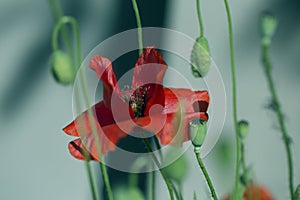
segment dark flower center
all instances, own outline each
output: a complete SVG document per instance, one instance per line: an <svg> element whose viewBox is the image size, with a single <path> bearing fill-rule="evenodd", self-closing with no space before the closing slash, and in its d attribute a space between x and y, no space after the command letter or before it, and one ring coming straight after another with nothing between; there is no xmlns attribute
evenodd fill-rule
<svg viewBox="0 0 300 200"><path fill-rule="evenodd" d="M135 118L139 118L144 116L144 111L146 107L146 98L147 92L149 88L149 87L142 86L140 87L139 87L134 91L129 100L129 104L131 107L134 113L134 116Z"/></svg>

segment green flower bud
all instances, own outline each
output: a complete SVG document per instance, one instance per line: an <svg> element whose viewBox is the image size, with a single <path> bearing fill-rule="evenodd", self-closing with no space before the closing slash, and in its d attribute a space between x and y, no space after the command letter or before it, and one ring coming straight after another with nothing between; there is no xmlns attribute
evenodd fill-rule
<svg viewBox="0 0 300 200"><path fill-rule="evenodd" d="M207 127L206 125L206 121L199 118L195 118L197 119L192 119L189 124L189 132L190 138L194 147L201 147L204 141L206 134Z"/></svg>
<svg viewBox="0 0 300 200"><path fill-rule="evenodd" d="M139 188L135 187L129 187L122 185L121 186L117 186L113 191L114 191L114 199L117 200L145 200L144 196L143 195Z"/></svg>
<svg viewBox="0 0 300 200"><path fill-rule="evenodd" d="M266 45L269 45L271 42L271 40L276 30L278 22L277 21L275 17L270 13L267 12L263 14L261 20L262 39L262 43Z"/></svg>
<svg viewBox="0 0 300 200"><path fill-rule="evenodd" d="M179 183L182 182L182 181L187 174L189 165L188 164L187 158L183 154L169 165L167 167L163 168L163 170L168 178L172 179L177 182ZM181 151L179 150L172 150L174 151L169 151L166 156L166 159L173 160L175 156L176 157L181 154Z"/></svg>
<svg viewBox="0 0 300 200"><path fill-rule="evenodd" d="M248 133L249 125L249 123L245 120L241 120L238 122L239 130L239 134L242 139L245 139Z"/></svg>
<svg viewBox="0 0 300 200"><path fill-rule="evenodd" d="M295 196L295 200L300 200L300 184L299 184L296 189L294 196Z"/></svg>
<svg viewBox="0 0 300 200"><path fill-rule="evenodd" d="M191 54L191 64L192 72L195 77L202 77L206 76L209 70L211 61L210 54L209 45L207 39L204 37L202 36L197 38L195 43L194 44Z"/></svg>
<svg viewBox="0 0 300 200"><path fill-rule="evenodd" d="M51 69L54 77L57 82L64 85L67 85L73 82L75 78L76 72L72 64L72 60L71 60L70 56L62 51L58 50L53 53L51 61L52 68Z"/></svg>

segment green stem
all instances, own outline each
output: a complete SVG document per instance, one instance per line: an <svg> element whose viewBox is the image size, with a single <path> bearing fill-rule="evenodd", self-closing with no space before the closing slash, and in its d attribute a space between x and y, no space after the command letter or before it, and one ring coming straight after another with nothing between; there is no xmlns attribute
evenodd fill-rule
<svg viewBox="0 0 300 200"><path fill-rule="evenodd" d="M93 114L90 105L87 89L85 77L82 69L79 69L80 77L80 81L84 97L85 104L88 109L89 122L91 125L92 129L92 133L95 140L96 146L100 160L100 168L104 183L105 186L107 191L108 197L109 200L113 200L113 197L110 185L106 168L104 164L102 163L104 162L100 145L100 143L97 131L95 122L93 119ZM74 36L77 49L77 63L76 68L78 69L81 63L82 58L81 57L81 49L80 44L79 27L77 22L73 17L67 16L63 16L65 17L61 17L55 26L53 32L52 42L52 46L54 50L58 50L59 46L58 45L58 34L61 27L66 24L70 23L72 26L74 32Z"/></svg>
<svg viewBox="0 0 300 200"><path fill-rule="evenodd" d="M236 147L236 160L235 179L235 183L234 196L236 197L238 186L239 179L240 159L240 151L239 147L240 145L240 141L238 131L238 126L237 107L237 100L236 81L235 66L234 57L234 53L233 36L233 32L231 16L229 5L227 0L224 0L225 5L226 9L228 24L229 34L230 54L232 83L232 88L233 108L233 118L235 131Z"/></svg>
<svg viewBox="0 0 300 200"><path fill-rule="evenodd" d="M155 134L153 138L154 142L154 145L155 143L156 148L158 151L160 158L161 162L163 158L163 157L161 149L161 146L159 141L156 135Z"/></svg>
<svg viewBox="0 0 300 200"><path fill-rule="evenodd" d="M85 163L89 179L91 189L92 195L94 200L98 200L99 198L98 193L96 191L93 177L92 172L92 170L89 162L85 157Z"/></svg>
<svg viewBox="0 0 300 200"><path fill-rule="evenodd" d="M195 155L197 159L199 165L203 173L208 185L211 192L211 194L214 200L218 200L218 197L217 196L211 180L205 167L200 156L200 153L195 147L194 151L195 149Z"/></svg>
<svg viewBox="0 0 300 200"><path fill-rule="evenodd" d="M243 176L244 178L245 184L247 191L248 200L251 200L252 198L252 196L249 183L248 174L247 168L245 160L245 146L243 142L241 142L241 160L243 172Z"/></svg>
<svg viewBox="0 0 300 200"><path fill-rule="evenodd" d="M159 161L158 160L155 155L154 156L153 150L151 146L146 138L143 138L143 142L144 142L147 149L151 154L155 163L159 169L160 172L167 186L169 192L170 198L172 200L174 200L174 194L171 183L170 182L167 177L163 171L164 170L161 170Z"/></svg>
<svg viewBox="0 0 300 200"><path fill-rule="evenodd" d="M61 29L61 31L62 39L65 45L66 49L68 53L72 58L74 57L73 53L72 44L71 40L69 36L70 35L68 30L66 26L63 26ZM57 23L63 15L63 12L61 7L58 1L59 0L49 0L49 3L51 7L53 14L54 17L56 22Z"/></svg>
<svg viewBox="0 0 300 200"><path fill-rule="evenodd" d="M149 191L148 195L148 199L153 200L155 199L155 175L154 171L150 172L149 171L148 178L148 187Z"/></svg>
<svg viewBox="0 0 300 200"><path fill-rule="evenodd" d="M139 54L141 55L143 51L143 46L142 33L142 29L140 16L138 7L136 1L137 0L132 0L132 3L136 18L136 21L138 29L138 38L139 50Z"/></svg>
<svg viewBox="0 0 300 200"><path fill-rule="evenodd" d="M200 31L200 36L202 36L203 38L204 34L204 28L202 19L201 12L200 0L196 0L197 8L197 12L199 25Z"/></svg>
<svg viewBox="0 0 300 200"><path fill-rule="evenodd" d="M283 139L287 156L288 166L289 186L289 187L291 198L293 200L295 199L294 195L293 176L293 165L292 154L290 146L290 140L291 140L287 132L286 127L284 121L284 116L282 112L277 93L275 88L273 79L271 73L271 65L269 53L269 45L266 45L262 44L262 53L264 69L270 92L272 97L272 101L274 105L275 110L279 124Z"/></svg>

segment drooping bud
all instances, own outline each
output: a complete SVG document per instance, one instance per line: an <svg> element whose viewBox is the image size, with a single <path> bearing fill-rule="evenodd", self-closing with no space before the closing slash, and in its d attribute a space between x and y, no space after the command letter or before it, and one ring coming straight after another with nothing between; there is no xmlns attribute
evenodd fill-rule
<svg viewBox="0 0 300 200"><path fill-rule="evenodd" d="M261 21L262 39L262 43L265 45L269 45L271 42L271 40L276 30L277 26L278 23L276 18L271 13L265 12L262 16Z"/></svg>
<svg viewBox="0 0 300 200"><path fill-rule="evenodd" d="M194 44L191 54L191 64L192 72L195 77L202 77L206 76L210 68L210 64L211 62L209 46L207 39L203 36L201 36L197 38L195 43Z"/></svg>
<svg viewBox="0 0 300 200"><path fill-rule="evenodd" d="M187 159L184 153L183 155L181 151L174 149L176 150L169 151L166 156L166 159L169 159L171 162L174 158L178 158L176 160L171 163L171 164L164 168L163 169L167 177L177 182L177 183L181 183L187 174L188 170L188 163ZM179 157L177 156L180 155Z"/></svg>
<svg viewBox="0 0 300 200"><path fill-rule="evenodd" d="M72 61L69 55L63 52L63 51L58 50L54 52L51 59L51 69L54 77L57 82L64 85L67 85L74 82L75 77L76 73L74 68L72 64Z"/></svg>
<svg viewBox="0 0 300 200"><path fill-rule="evenodd" d="M191 140L194 147L201 147L204 141L206 134L207 128L206 121L202 119L198 118L194 118L196 119L192 119L189 124L189 132L190 140Z"/></svg>
<svg viewBox="0 0 300 200"><path fill-rule="evenodd" d="M294 193L295 200L300 200L300 184L299 184L296 189L295 194Z"/></svg>
<svg viewBox="0 0 300 200"><path fill-rule="evenodd" d="M249 127L249 123L245 120L241 120L238 122L239 130L239 134L242 139L245 139L248 133Z"/></svg>

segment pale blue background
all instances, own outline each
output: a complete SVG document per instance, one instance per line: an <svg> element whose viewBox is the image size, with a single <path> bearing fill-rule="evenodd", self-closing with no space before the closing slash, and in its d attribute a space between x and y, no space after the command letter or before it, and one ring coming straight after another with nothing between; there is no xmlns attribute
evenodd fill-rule
<svg viewBox="0 0 300 200"><path fill-rule="evenodd" d="M90 195L84 164L73 159L68 153L66 145L71 138L62 133L61 128L72 119L71 88L57 85L50 75L47 56L50 52L50 35L53 22L48 2L37 0L0 0L0 7L0 110L0 199L6 200L19 199L71 199L76 200L89 199ZM300 161L299 157L300 149L299 119L300 115L299 101L300 97L299 80L300 47L299 5L298 1L268 0L252 0L250 1L230 1L233 16L238 87L238 103L239 117L249 120L251 126L247 144L247 161L253 164L257 181L267 186L277 199L288 199L287 172L284 149L279 132L273 128L275 117L263 108L269 96L260 62L259 30L258 23L261 11L270 8L279 16L279 29L271 50L274 67L274 75L283 110L286 115L287 128L293 139L293 148L295 164L295 183L300 183ZM213 1L203 0L203 18L213 57L223 76L228 97L228 115L221 141L233 140L230 73L227 24L223 1ZM79 7L68 7L69 11L79 9L83 51L85 55L101 41L108 37L110 28L117 20L114 13L118 12L118 1L87 0ZM194 0L175 0L168 4L166 27L182 32L194 38L199 34ZM205 161L219 194L224 195L232 188L233 178L233 166L218 161L218 145ZM192 199L192 190L197 190L200 199L208 199L203 180L190 151L189 154L191 165L184 189L187 199ZM157 190L159 199L166 199L167 192L164 184L159 177Z"/></svg>

